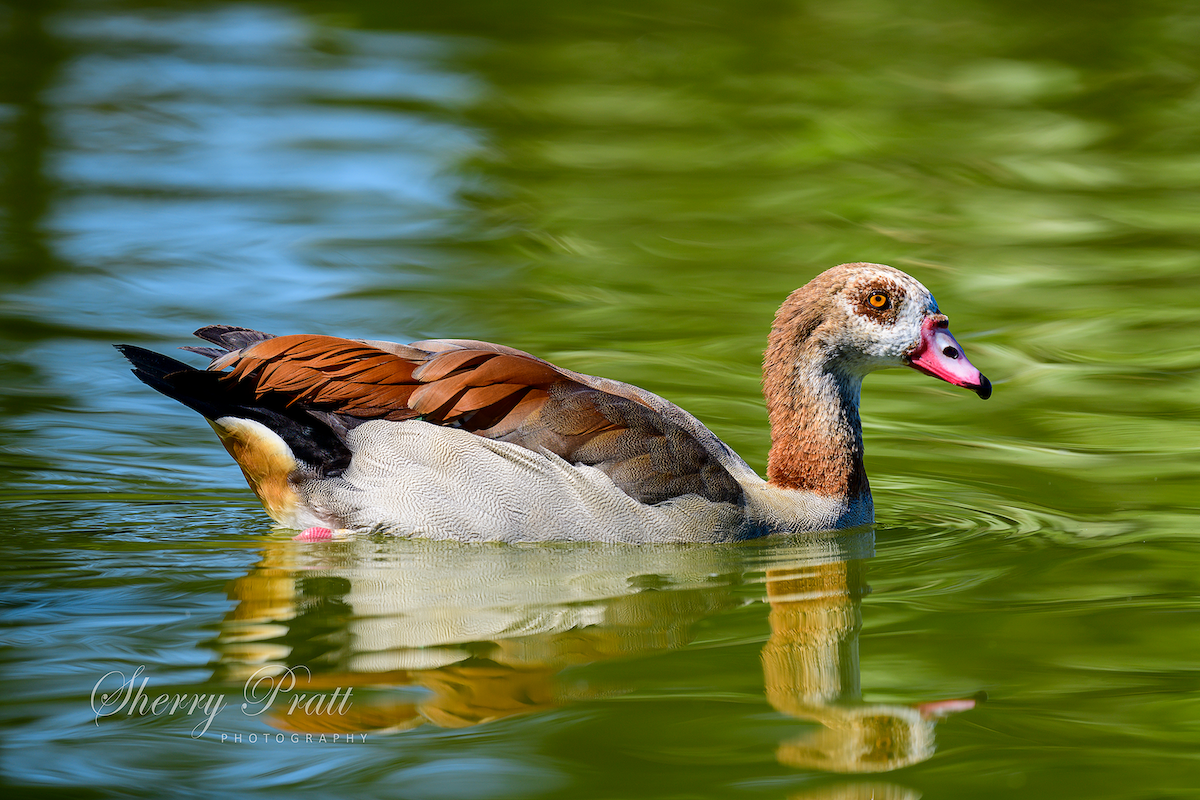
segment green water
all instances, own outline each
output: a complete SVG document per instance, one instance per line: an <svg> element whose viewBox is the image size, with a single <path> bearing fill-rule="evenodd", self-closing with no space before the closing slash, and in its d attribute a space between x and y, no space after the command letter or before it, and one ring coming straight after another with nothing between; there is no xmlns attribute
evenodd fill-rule
<svg viewBox="0 0 1200 800"><path fill-rule="evenodd" d="M0 375L2 776L8 796L647 797L729 798L1200 797L1200 605L1197 601L1200 353L1200 11L1191 3L880 2L640 3L169 3L31 0L0 9ZM638 383L690 409L761 471L769 443L757 369L773 310L787 293L831 264L877 260L908 270L932 289L969 356L997 385L989 402L908 371L875 374L865 384L862 414L878 523L873 533L715 548L475 547L382 539L300 545L274 530L203 421L132 379L110 342L171 350L204 323L394 339L471 336L518 346L577 370ZM148 696L224 694L227 704L197 736L204 712L94 709L136 672ZM260 671L312 676L289 694L351 692L349 711L249 703L245 681Z"/></svg>

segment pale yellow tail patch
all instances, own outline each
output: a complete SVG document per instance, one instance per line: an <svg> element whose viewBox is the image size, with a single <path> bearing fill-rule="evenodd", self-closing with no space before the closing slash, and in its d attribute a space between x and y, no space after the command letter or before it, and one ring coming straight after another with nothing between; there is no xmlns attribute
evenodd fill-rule
<svg viewBox="0 0 1200 800"><path fill-rule="evenodd" d="M250 487L258 497L269 515L278 523L286 525L294 518L300 499L288 477L297 469L297 462L289 446L276 434L260 423L250 420L231 417L223 417L215 421L208 420L223 445L240 467Z"/></svg>

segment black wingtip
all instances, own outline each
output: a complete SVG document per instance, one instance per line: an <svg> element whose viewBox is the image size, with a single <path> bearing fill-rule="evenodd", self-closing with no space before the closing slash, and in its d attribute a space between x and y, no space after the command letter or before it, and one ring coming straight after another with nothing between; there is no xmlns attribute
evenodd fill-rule
<svg viewBox="0 0 1200 800"><path fill-rule="evenodd" d="M242 349L259 342L274 338L275 335L266 333L252 329L227 325L209 325L195 331L194 335L213 344L218 345L228 351Z"/></svg>

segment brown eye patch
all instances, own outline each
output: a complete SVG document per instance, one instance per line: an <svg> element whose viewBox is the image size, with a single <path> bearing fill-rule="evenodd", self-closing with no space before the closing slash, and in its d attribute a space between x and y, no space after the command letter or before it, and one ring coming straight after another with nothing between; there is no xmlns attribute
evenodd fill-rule
<svg viewBox="0 0 1200 800"><path fill-rule="evenodd" d="M893 324L898 316L898 307L905 295L904 289L898 284L889 280L874 280L859 289L855 303L855 310L859 313L883 324Z"/></svg>

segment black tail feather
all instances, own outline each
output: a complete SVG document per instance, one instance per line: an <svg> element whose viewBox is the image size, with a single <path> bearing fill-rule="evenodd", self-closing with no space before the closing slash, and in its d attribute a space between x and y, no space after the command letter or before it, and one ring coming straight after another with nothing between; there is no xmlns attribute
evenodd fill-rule
<svg viewBox="0 0 1200 800"><path fill-rule="evenodd" d="M133 374L150 387L180 402L210 418L213 411L208 404L199 404L199 398L193 398L181 392L168 380L170 376L200 371L180 361L147 349L132 345L113 345L133 366Z"/></svg>
<svg viewBox="0 0 1200 800"><path fill-rule="evenodd" d="M287 443L296 457L311 467L322 477L338 476L348 466L351 454L343 438L349 428L329 414L276 400L269 393L260 398L250 389L236 382L224 380L226 373L197 369L170 357L134 345L115 345L116 349L133 365L133 374L145 384L212 420L228 417L253 420L273 431Z"/></svg>
<svg viewBox="0 0 1200 800"><path fill-rule="evenodd" d="M132 345L114 345L114 347L132 363L136 371L161 378L173 373L195 369L182 362L172 358L144 348Z"/></svg>

